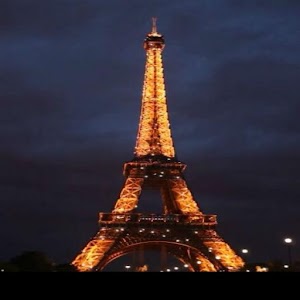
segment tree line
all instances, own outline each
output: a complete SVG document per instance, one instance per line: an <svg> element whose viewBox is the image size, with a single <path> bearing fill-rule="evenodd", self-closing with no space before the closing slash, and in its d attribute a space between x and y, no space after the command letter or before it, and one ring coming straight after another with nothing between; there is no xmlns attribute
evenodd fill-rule
<svg viewBox="0 0 300 300"><path fill-rule="evenodd" d="M77 272L76 268L69 263L57 264L48 257L45 253L38 251L25 251L18 256L13 257L9 260L4 262L0 262L0 271L3 272Z"/></svg>

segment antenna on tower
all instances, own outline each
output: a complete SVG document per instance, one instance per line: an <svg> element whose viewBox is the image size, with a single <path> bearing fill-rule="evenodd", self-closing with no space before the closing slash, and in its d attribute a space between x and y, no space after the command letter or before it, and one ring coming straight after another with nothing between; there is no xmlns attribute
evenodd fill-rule
<svg viewBox="0 0 300 300"><path fill-rule="evenodd" d="M156 24L157 18L156 17L152 17L152 34L157 33L157 28Z"/></svg>

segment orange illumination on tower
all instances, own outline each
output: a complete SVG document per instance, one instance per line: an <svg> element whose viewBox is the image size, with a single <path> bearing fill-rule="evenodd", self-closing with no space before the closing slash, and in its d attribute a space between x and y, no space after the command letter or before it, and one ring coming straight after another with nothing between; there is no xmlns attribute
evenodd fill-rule
<svg viewBox="0 0 300 300"><path fill-rule="evenodd" d="M138 133L135 150L135 155L139 157L147 155L163 155L167 157L175 157L175 152L171 135L167 109L166 93L164 79L162 58L162 54L165 44L163 36L157 32L156 23L156 19L153 17L153 24L151 33L148 34L144 42L144 48L146 51L146 62L144 80L142 99L142 103Z"/></svg>
<svg viewBox="0 0 300 300"><path fill-rule="evenodd" d="M187 184L183 174L186 165L177 159L171 134L167 108L167 103L163 71L162 52L165 46L164 37L157 31L156 18L152 18L152 31L144 39L144 48L146 52L146 61L140 118L133 160L124 164L123 174L125 178L123 187L111 213L100 213L99 218L100 229L71 263L80 271L101 271L113 260L130 252L140 249L162 249L185 264L190 271L206 271L210 272L221 271L237 271L244 265L243 261L218 234L215 229L217 224L216 216L203 214ZM144 188L149 188L160 191L162 202L162 214L136 212L140 196Z"/></svg>

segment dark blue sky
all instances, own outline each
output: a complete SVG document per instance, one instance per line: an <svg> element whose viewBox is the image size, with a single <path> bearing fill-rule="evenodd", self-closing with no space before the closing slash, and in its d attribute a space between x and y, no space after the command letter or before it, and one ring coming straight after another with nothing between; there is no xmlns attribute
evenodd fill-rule
<svg viewBox="0 0 300 300"><path fill-rule="evenodd" d="M185 175L189 186L204 213L218 214L218 231L227 242L238 251L243 247L249 248L251 260L286 259L287 253L282 240L288 235L296 241L293 252L294 258L300 259L300 175L300 154L299 99L300 58L299 27L300 2L296 0L261 1L215 0L164 1L112 0L1 0L0 7L0 140L0 193L1 201L0 220L1 260L6 260L26 250L42 250L59 263L71 261L98 229L97 225L98 211L111 211L123 184L122 168L124 162L132 159L139 118L145 58L142 42L151 27L151 16L158 16L158 31L165 36L164 64L167 95L172 133L178 157L188 165Z"/></svg>

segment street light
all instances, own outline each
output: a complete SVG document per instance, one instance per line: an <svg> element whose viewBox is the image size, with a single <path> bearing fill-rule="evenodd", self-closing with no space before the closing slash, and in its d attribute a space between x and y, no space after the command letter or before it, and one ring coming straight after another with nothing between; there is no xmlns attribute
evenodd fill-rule
<svg viewBox="0 0 300 300"><path fill-rule="evenodd" d="M241 249L241 254L242 252L245 262L247 259L246 258L249 252L249 250L245 248Z"/></svg>
<svg viewBox="0 0 300 300"><path fill-rule="evenodd" d="M290 238L285 238L284 241L287 246L288 252L288 258L289 266L292 267L292 256L291 251L293 240Z"/></svg>
<svg viewBox="0 0 300 300"><path fill-rule="evenodd" d="M130 265L126 265L125 268L128 272L131 268L131 266Z"/></svg>
<svg viewBox="0 0 300 300"><path fill-rule="evenodd" d="M242 256L245 263L245 267L244 265L245 269L247 265L248 267L248 261L247 263L248 259L246 259L247 256L249 252L249 250L245 248L243 248L242 247L241 252L243 255ZM247 268L246 271L247 273Z"/></svg>

